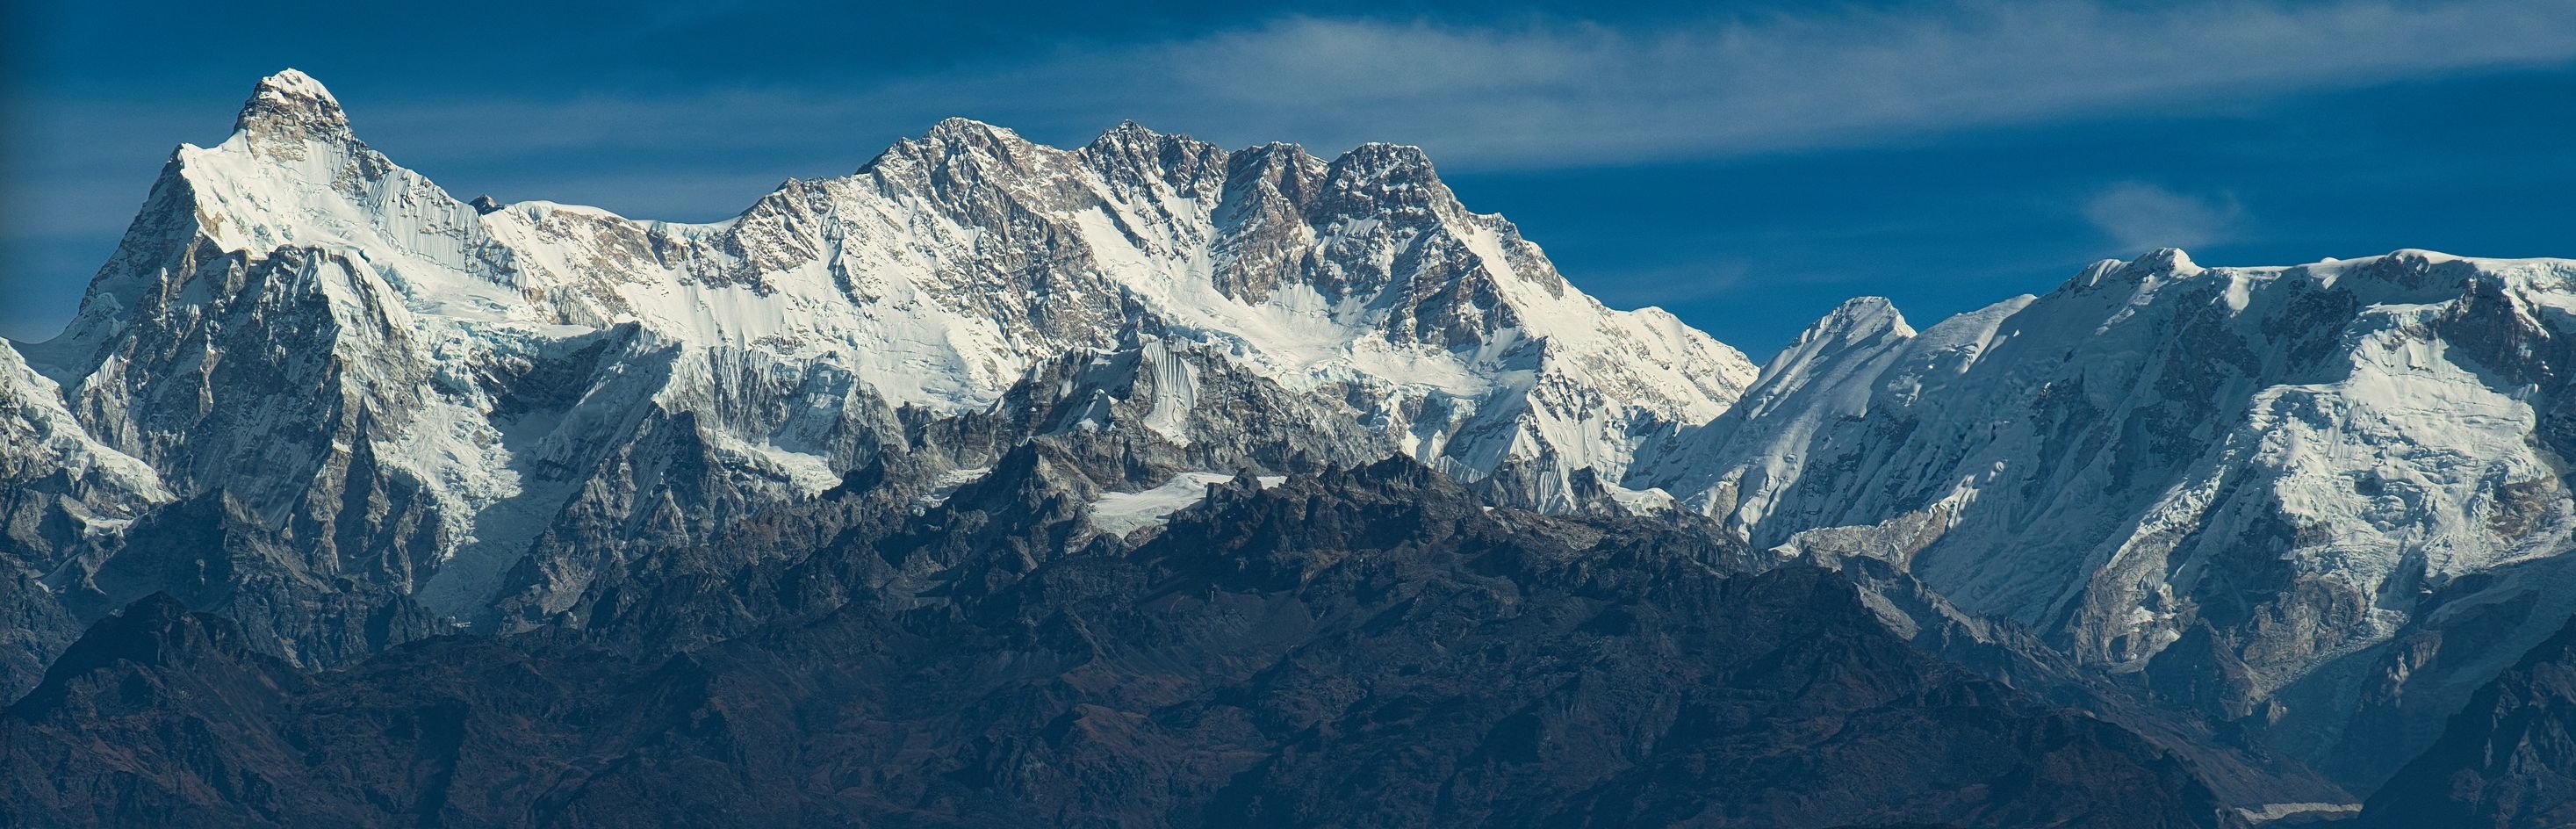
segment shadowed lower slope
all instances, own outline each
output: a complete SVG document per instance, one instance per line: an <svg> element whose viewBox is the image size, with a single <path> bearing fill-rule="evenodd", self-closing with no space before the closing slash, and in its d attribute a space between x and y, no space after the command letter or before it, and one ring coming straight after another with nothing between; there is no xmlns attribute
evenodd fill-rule
<svg viewBox="0 0 2576 829"><path fill-rule="evenodd" d="M1011 544L982 545L916 588L860 588L838 607L679 655L637 658L565 635L439 639L399 648L347 672L306 676L239 646L227 623L151 599L94 628L5 722L9 822L78 825L855 825L898 826L1579 825L1834 826L1918 822L1988 826L2184 827L2237 825L2184 764L2104 721L2054 708L1930 658L1884 630L1842 576L1802 565L1728 578L1704 545L1650 527L1484 510L1453 482L1406 461L1261 487L1248 479L1222 485L1142 547L1028 559ZM814 558L900 552L871 544L828 546Z"/></svg>

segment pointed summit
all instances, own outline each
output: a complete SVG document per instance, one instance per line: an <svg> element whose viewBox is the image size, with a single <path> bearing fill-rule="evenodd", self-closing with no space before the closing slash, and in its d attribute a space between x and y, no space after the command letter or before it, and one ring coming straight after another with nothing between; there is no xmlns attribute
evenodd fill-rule
<svg viewBox="0 0 2576 829"><path fill-rule="evenodd" d="M1454 197L1440 180L1426 153L1416 146L1373 142L1356 146L1330 162L1325 185L1329 198L1348 200L1370 205L1410 205L1417 208L1454 202Z"/></svg>
<svg viewBox="0 0 2576 829"><path fill-rule="evenodd" d="M1890 334L1900 338L1911 337L1917 333L1907 322L1889 298L1874 296L1863 296L1847 300L1808 328L1799 339L1800 344L1823 340L1831 340L1852 343Z"/></svg>
<svg viewBox="0 0 2576 829"><path fill-rule="evenodd" d="M349 138L349 125L339 103L322 84L299 70L288 68L261 80L237 117L235 132L275 138L343 139Z"/></svg>
<svg viewBox="0 0 2576 829"><path fill-rule="evenodd" d="M1398 176L1435 179L1437 175L1427 154L1419 146L1378 142L1371 142L1356 146L1333 161L1333 166L1376 177Z"/></svg>
<svg viewBox="0 0 2576 829"><path fill-rule="evenodd" d="M1026 157L1061 152L1033 144L1012 130L964 117L952 116L939 121L920 137L902 139L860 169L868 171L891 159L911 159L918 162L935 162L940 159L967 158L985 158L1016 166Z"/></svg>
<svg viewBox="0 0 2576 829"><path fill-rule="evenodd" d="M2140 256L2130 263L2130 267L2145 268L2170 273L2199 270L2199 266L2180 248L2165 247L2156 249Z"/></svg>
<svg viewBox="0 0 2576 829"><path fill-rule="evenodd" d="M953 147L966 147L1000 145L1024 145L1028 142L1012 130L962 116L953 116L939 120L923 137L923 141Z"/></svg>
<svg viewBox="0 0 2576 829"><path fill-rule="evenodd" d="M1849 299L1805 329L1794 342L1766 365L1762 376L1766 386L1757 388L1748 399L1756 411L1776 406L1784 391L1792 392L1819 377L1856 371L1918 335L1890 300L1872 295Z"/></svg>
<svg viewBox="0 0 2576 829"><path fill-rule="evenodd" d="M2158 277L2181 275L2197 272L2202 269L2181 249L2168 247L2153 250L2126 261L2114 259L2099 260L2086 267L2059 287L2060 291L2082 291L2114 285L2124 290L2133 288L2143 280Z"/></svg>
<svg viewBox="0 0 2576 829"><path fill-rule="evenodd" d="M1167 137L1132 120L1122 120L1119 124L1104 132L1085 147L1095 151L1106 151L1124 148L1135 148L1150 147L1160 143Z"/></svg>

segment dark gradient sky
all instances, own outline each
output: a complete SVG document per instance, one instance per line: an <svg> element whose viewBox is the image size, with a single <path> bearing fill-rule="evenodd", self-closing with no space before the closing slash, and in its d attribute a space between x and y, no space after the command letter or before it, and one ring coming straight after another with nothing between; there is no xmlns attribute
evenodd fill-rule
<svg viewBox="0 0 2576 829"><path fill-rule="evenodd" d="M644 219L709 220L731 215L784 178L838 175L945 115L973 116L1057 145L1078 144L1123 118L1236 146L1287 139L1328 155L1365 139L1423 144L1470 208L1509 215L1579 285L1617 306L1660 305L1760 358L1849 295L1892 296L1917 324L2054 284L2090 260L2176 244L2205 264L2285 264L2419 247L2475 256L2576 256L2576 2L2484 0L2408 4L2325 2L1764 3L1652 4L1612 13L1577 3L995 4L459 3L368 9L322 4L8 4L0 44L0 335L39 340L58 329L175 144L219 142L255 79L289 65L329 83L368 142L458 194L594 204Z"/></svg>

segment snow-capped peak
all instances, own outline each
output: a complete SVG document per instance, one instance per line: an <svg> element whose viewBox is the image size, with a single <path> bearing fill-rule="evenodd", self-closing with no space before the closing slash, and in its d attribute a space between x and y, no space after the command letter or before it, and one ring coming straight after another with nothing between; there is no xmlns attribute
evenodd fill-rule
<svg viewBox="0 0 2576 829"><path fill-rule="evenodd" d="M790 498L826 489L875 450L896 407L944 418L986 410L1039 362L1156 338L1203 351L1375 430L1388 444L1470 481L1510 470L1518 479L1564 482L1584 467L1617 481L1644 437L1706 422L1726 409L1755 372L1741 354L1658 312L1616 312L1573 289L1507 221L1461 207L1418 148L1371 143L1326 163L1284 144L1237 152L1124 123L1079 150L1046 147L993 124L953 117L889 148L848 177L786 183L729 221L700 225L631 220L606 211L540 202L467 204L354 139L338 102L312 78L290 70L261 81L230 139L212 148L182 147L61 345L40 350L103 443L155 465L182 498L212 488L256 489L241 499L267 516L310 515L310 492L379 485L326 478L379 473L403 487L416 533L403 586L443 612L469 613L569 500L619 491L586 484L609 463L660 463L620 453L645 436L735 478L727 499ZM642 500L595 506L626 524ZM282 450L310 463L261 463Z"/></svg>
<svg viewBox="0 0 2576 829"><path fill-rule="evenodd" d="M2201 270L2200 268L2182 249L2167 247L2157 249L2141 255L2130 263L2131 267L2167 273L2181 273Z"/></svg>
<svg viewBox="0 0 2576 829"><path fill-rule="evenodd" d="M2133 287L2156 280L2191 275L2202 270L2183 250L2176 248L2158 248L2130 260L2107 259L2098 261L2080 271L2060 287L2067 288L2100 288L2112 283Z"/></svg>
<svg viewBox="0 0 2576 829"><path fill-rule="evenodd" d="M1152 144L1165 137L1160 133L1134 120L1122 120L1118 124L1104 132L1092 142L1091 146Z"/></svg>
<svg viewBox="0 0 2576 829"><path fill-rule="evenodd" d="M350 136L349 124L337 99L318 81L296 69L288 68L261 80L237 117L235 132L266 136L326 139L345 139Z"/></svg>
<svg viewBox="0 0 2576 829"><path fill-rule="evenodd" d="M1704 428L1686 431L1646 451L1630 483L1640 488L1655 484L1686 495L1697 508L1726 520L1735 529L1746 530L1767 515L1786 487L1796 482L1808 457L1800 448L1841 422L1862 416L1871 387L1865 380L1882 372L1917 335L1889 300L1879 297L1860 297L1846 301L1804 330L1789 347L1772 359L1734 407Z"/></svg>
<svg viewBox="0 0 2576 829"><path fill-rule="evenodd" d="M1887 339L1899 340L1913 337L1916 333L1890 300L1882 297L1864 296L1848 300L1802 331L1790 347L1765 368L1765 377L1770 376L1812 360L1821 355Z"/></svg>
<svg viewBox="0 0 2576 829"><path fill-rule="evenodd" d="M1736 407L1708 429L1686 434L1629 486L1661 486L1767 545L1822 556L1870 556L1897 562L1968 610L2025 622L2088 661L2170 677L2217 670L2209 659L2241 662L2234 676L2186 690L2233 718L2303 682L2321 699L2354 697L2341 678L2386 669L2397 686L2418 662L2392 650L2384 667L2361 655L2405 631L2476 617L2470 607L2553 597L2513 619L2562 620L2576 605L2533 565L2576 548L2576 499L2565 482L2576 420L2576 260L2470 260L2418 251L2289 267L2204 268L2176 249L2089 266L2055 291L1955 317L1909 338L1865 336L1882 307L1867 301L1839 308L1775 361ZM2289 703L2313 728L2341 729L2338 711ZM2486 620L2519 638L2548 627ZM2418 682L2408 694L2457 692ZM2445 589L2488 599L2436 599ZM2200 644L2163 657L2190 635Z"/></svg>

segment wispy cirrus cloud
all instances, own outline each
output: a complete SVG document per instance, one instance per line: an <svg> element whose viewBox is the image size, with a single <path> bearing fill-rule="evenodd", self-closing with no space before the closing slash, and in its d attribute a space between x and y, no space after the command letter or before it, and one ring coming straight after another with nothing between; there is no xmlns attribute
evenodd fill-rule
<svg viewBox="0 0 2576 829"><path fill-rule="evenodd" d="M2576 3L2480 0L2428 3L2205 1L2141 8L2087 2L1979 3L1774 15L1644 31L1575 21L1503 27L1296 17L1168 42L1067 48L965 71L788 89L739 89L542 101L378 104L381 119L408 132L470 120L477 151L681 143L790 152L826 144L845 156L948 115L974 116L1059 142L1076 141L1127 117L1235 145L1283 139L1329 150L1378 139L1423 144L1449 166L1497 167L1602 165L1872 143L1915 135L2126 112L2242 106L2271 95L2472 71L2576 63Z"/></svg>
<svg viewBox="0 0 2576 829"><path fill-rule="evenodd" d="M777 176L846 170L890 141L952 114L984 119L1057 143L1078 141L1124 118L1236 145L1283 139L1330 151L1373 139L1425 145L1443 165L1462 168L1594 166L1884 142L1917 135L2126 112L2237 106L2276 94L2454 73L2576 63L2576 3L2515 0L2275 2L2209 0L2141 8L2086 2L1940 4L1725 19L1645 31L1575 21L1503 27L1300 17L1165 42L1063 48L979 67L910 77L821 79L804 86L459 99L426 84L415 99L348 101L362 133L416 167L537 160L596 168L635 159L634 176L775 164ZM76 183L107 164L88 163L94 135L206 139L228 112L172 112L168 104L68 102L29 110L56 128L34 128L36 183Z"/></svg>
<svg viewBox="0 0 2576 829"><path fill-rule="evenodd" d="M2081 208L2082 216L2114 241L2122 253L2135 253L2159 247L2189 248L2225 242L2234 237L2245 212L2233 196L2202 197L2179 193L2156 185L2139 182L2124 182L2107 188L2088 198Z"/></svg>
<svg viewBox="0 0 2576 829"><path fill-rule="evenodd" d="M432 76L400 95L348 99L359 132L398 159L463 192L589 202L645 216L706 220L731 213L779 178L844 173L893 140L952 114L994 121L1050 143L1075 143L1124 118L1234 146L1285 139L1329 153L1371 139L1420 144L1451 171L1609 166L1917 141L1926 136L2090 118L2254 108L2281 95L2416 79L2576 63L2576 3L2482 0L2440 2L2201 0L2161 4L1973 1L1725 16L1653 27L1557 20L1498 24L1295 16L1150 42L1085 42L906 74L818 72L798 82L722 88L686 84L653 89L533 85L505 92L441 88ZM25 101L11 129L1 248L40 242L105 248L170 143L218 139L231 102ZM2105 204L2143 214L2150 201L2132 194Z"/></svg>
<svg viewBox="0 0 2576 829"><path fill-rule="evenodd" d="M1557 166L1720 155L1879 141L1898 136L2158 108L2235 104L2273 94L2474 70L2576 61L2576 4L2468 0L2448 3L2332 2L2197 2L2138 9L2080 2L1994 3L1765 17L1646 32L1587 25L1500 29L1302 19L1130 52L1067 55L1017 71L888 87L890 97L969 101L1002 90L1037 90L1038 122L1114 110L1257 136L1291 136L1326 147L1390 138L1425 144L1453 164Z"/></svg>

